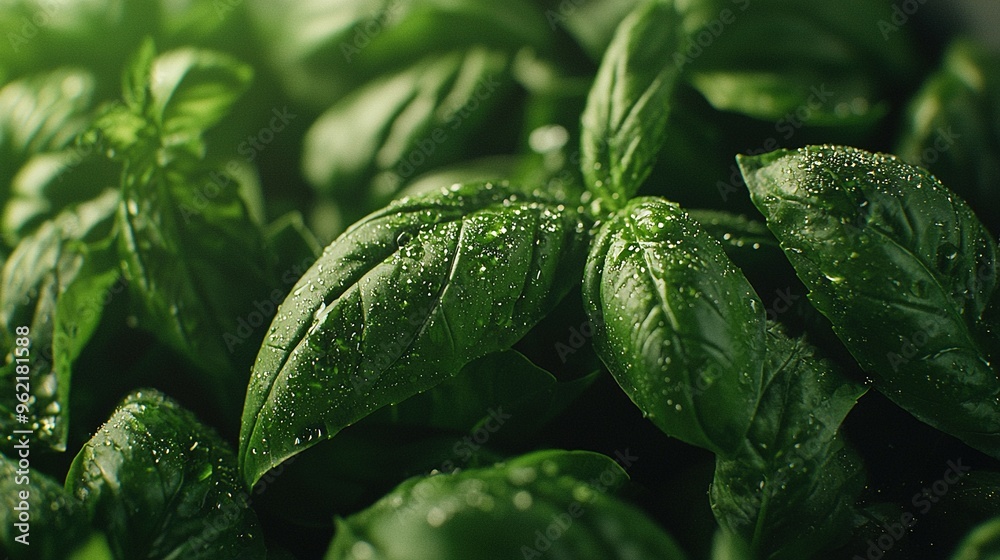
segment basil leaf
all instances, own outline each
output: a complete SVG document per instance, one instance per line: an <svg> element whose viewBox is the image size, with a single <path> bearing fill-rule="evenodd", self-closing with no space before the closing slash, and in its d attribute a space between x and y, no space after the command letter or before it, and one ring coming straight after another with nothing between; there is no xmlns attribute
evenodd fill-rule
<svg viewBox="0 0 1000 560"><path fill-rule="evenodd" d="M551 32L535 2L528 0L515 0L500 4L485 2L455 2L451 0L350 0L334 3L318 0L297 1L282 0L278 10L272 1L252 0L246 4L259 30L266 52L285 89L292 98L318 109L324 109L367 81L411 67L429 54L468 50L474 45L511 54L525 46L531 46L538 50L546 50Z"/></svg>
<svg viewBox="0 0 1000 560"><path fill-rule="evenodd" d="M995 560L1000 559L1000 516L989 521L983 523L971 530L952 555L950 560Z"/></svg>
<svg viewBox="0 0 1000 560"><path fill-rule="evenodd" d="M189 559L264 558L266 554L254 512L247 507L241 492L235 457L227 445L215 432L199 423L191 413L156 391L144 390L129 395L104 425L77 455L67 476L67 488L83 503L93 524L107 534L109 544L116 558Z"/></svg>
<svg viewBox="0 0 1000 560"><path fill-rule="evenodd" d="M965 199L994 232L1000 230L1000 216L996 212L1000 199L995 188L1000 182L1000 75L1000 58L971 42L959 41L950 46L939 69L929 77L908 106L903 130L895 151L904 161L926 168Z"/></svg>
<svg viewBox="0 0 1000 560"><path fill-rule="evenodd" d="M678 16L671 3L648 2L631 13L619 26L605 54L582 115L581 168L587 188L610 208L620 208L638 189L650 172L658 152L664 141L670 98L679 73L677 67L668 60L679 44Z"/></svg>
<svg viewBox="0 0 1000 560"><path fill-rule="evenodd" d="M0 496L3 506L0 510L0 550L14 560L28 559L39 560L62 560L83 542L89 531L85 512L71 495L65 491L61 485L33 468L31 451L35 441L33 435L21 436L28 442L24 448L12 450L11 457L0 455ZM21 460L19 452L26 452L27 460Z"/></svg>
<svg viewBox="0 0 1000 560"><path fill-rule="evenodd" d="M859 458L837 435L841 423L864 391L862 387L848 381L835 370L830 362L815 357L812 348L801 340L790 339L777 328L768 331L764 389L744 445L738 455L717 458L715 475L710 491L712 507L721 527L750 541L756 558L808 558L831 541L850 533L855 503L864 485L865 477Z"/></svg>
<svg viewBox="0 0 1000 560"><path fill-rule="evenodd" d="M246 481L251 484L269 469L384 405L398 402L455 375L468 362L487 353L509 347L545 316L571 287L581 265L588 224L578 211L505 185L456 185L432 195L403 199L355 224L330 246L296 286L280 308L258 356L247 392L241 435L241 464Z"/></svg>
<svg viewBox="0 0 1000 560"><path fill-rule="evenodd" d="M481 120L490 113L483 106L495 105L503 95L506 79L498 80L506 73L507 57L503 54L479 48L424 60L396 74L379 79L357 90L328 109L312 126L305 136L303 150L303 172L312 185L325 192L353 194L379 173L379 189L388 194L395 192L403 181L447 158L461 147L463 139L476 129L475 121Z"/></svg>
<svg viewBox="0 0 1000 560"><path fill-rule="evenodd" d="M700 0L685 6L685 40L671 60L690 73L690 81L718 110L735 111L764 120L801 122L823 125L844 125L873 122L885 113L881 100L897 91L900 84L912 80L919 68L909 31L905 29L890 41L880 33L879 23L893 21L893 12L888 5L857 0L849 0L833 6L806 4L789 0L767 0L752 3L747 0Z"/></svg>
<svg viewBox="0 0 1000 560"><path fill-rule="evenodd" d="M59 151L69 146L78 134L85 130L87 123L87 115L92 108L94 100L95 79L91 74L83 70L64 68L47 73L34 75L6 84L0 91L0 198L6 199L11 182L22 165L34 155L49 152Z"/></svg>
<svg viewBox="0 0 1000 560"><path fill-rule="evenodd" d="M728 260L720 244L706 234L678 205L651 197L633 200L603 224L591 246L584 278L584 304L595 328L594 343L596 351L623 389L649 419L667 434L719 454L730 454L738 450L748 429L760 387L764 357L764 308L742 273Z"/></svg>
<svg viewBox="0 0 1000 560"><path fill-rule="evenodd" d="M469 470L450 475L411 478L368 509L337 523L337 533L326 556L328 560L355 558L362 555L389 560L409 558L467 559L533 558L620 559L682 560L685 556L673 539L635 508L607 494L609 485L625 482L627 475L611 458L588 452L540 451L489 468Z"/></svg>
<svg viewBox="0 0 1000 560"><path fill-rule="evenodd" d="M209 375L198 381L208 386L219 399L221 408L235 413L240 407L238 395L247 378L237 364L249 364L257 342L263 335L262 321L268 305L273 306L268 299L274 283L268 261L269 253L260 228L252 222L233 178L218 170L202 167L180 170L170 167L148 168L138 174L125 174L123 197L118 209L119 247L125 274L134 297L141 303L140 323L164 343L184 355ZM263 316L256 320L259 330L255 332L252 316L255 312Z"/></svg>
<svg viewBox="0 0 1000 560"><path fill-rule="evenodd" d="M398 404L385 407L368 417L365 421L424 426L463 431L474 431L485 426L503 426L503 434L522 437L542 427L546 421L559 414L567 405L596 379L597 373L572 381L561 383L550 373L532 363L528 358L512 349L486 355L467 364L458 375Z"/></svg>
<svg viewBox="0 0 1000 560"><path fill-rule="evenodd" d="M159 127L164 143L168 145L181 141L187 142L202 131L212 127L227 114L235 102L248 88L253 75L252 68L225 54L192 48L182 48L159 55L153 62L150 70L148 114Z"/></svg>
<svg viewBox="0 0 1000 560"><path fill-rule="evenodd" d="M777 152L758 157L739 157L739 163L754 200L805 285L816 308L830 319L836 333L875 382L875 387L917 418L1000 458L1000 385L990 354L997 346L994 312L989 309L997 291L995 242L968 207L927 172L892 157L849 148L824 146Z"/></svg>
<svg viewBox="0 0 1000 560"><path fill-rule="evenodd" d="M0 221L5 241L13 247L46 220L54 218L60 211L70 206L98 197L104 189L115 184L118 176L116 167L102 157L94 157L94 148L78 146L70 149L34 155L24 163L10 182L10 198L6 201Z"/></svg>
<svg viewBox="0 0 1000 560"><path fill-rule="evenodd" d="M16 442L11 430L31 428L37 441L51 449L65 450L69 417L69 395L73 364L92 335L102 315L104 294L119 277L116 255L108 240L118 199L117 193L109 191L98 198L61 213L57 218L42 225L37 232L20 243L4 264L0 286L0 324L5 334L4 345L8 362L0 373L0 386L4 391L0 406L0 425L5 428L4 448ZM27 363L19 362L14 357L14 334L19 326L28 326L30 343ZM19 365L28 370L27 392L35 398L26 411L19 409L15 395L23 391L16 390ZM22 414L29 418L29 423L18 422L17 417Z"/></svg>

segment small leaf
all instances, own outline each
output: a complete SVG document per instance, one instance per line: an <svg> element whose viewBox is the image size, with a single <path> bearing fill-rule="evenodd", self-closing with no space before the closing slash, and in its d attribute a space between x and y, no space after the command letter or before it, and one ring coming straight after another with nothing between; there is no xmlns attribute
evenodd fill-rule
<svg viewBox="0 0 1000 560"><path fill-rule="evenodd" d="M63 560L77 547L81 545L89 532L86 515L78 502L55 481L32 468L31 458L22 464L18 465L18 450L14 450L11 458L0 454L0 551L6 552L12 560ZM31 435L22 436L27 442L26 449L30 452L35 441Z"/></svg>
<svg viewBox="0 0 1000 560"><path fill-rule="evenodd" d="M90 73L79 69L66 68L29 77L5 85L0 91L0 151L3 155L0 177L9 178L14 172L6 166L18 161L23 161L28 155L59 150L69 146L78 134L84 130L87 124L87 113L92 109L95 93L95 79ZM19 159L9 160L12 156Z"/></svg>
<svg viewBox="0 0 1000 560"><path fill-rule="evenodd" d="M472 469L449 475L418 477L408 480L370 508L337 523L337 533L326 556L327 560L347 559L365 555L386 560L431 559L572 558L582 560L682 560L685 556L676 543L643 513L607 493L628 479L622 468L608 457L588 452L539 451L490 468Z"/></svg>
<svg viewBox="0 0 1000 560"><path fill-rule="evenodd" d="M719 454L731 454L739 448L749 426L760 387L764 354L764 308L744 276L727 258L721 245L707 234L675 204L658 199L642 198L634 200L604 223L590 249L584 281L584 303L595 330L594 343L598 354L624 390L649 419L667 434Z"/></svg>
<svg viewBox="0 0 1000 560"><path fill-rule="evenodd" d="M927 172L889 156L843 147L824 146L777 152L757 157L739 157L739 163L754 200L809 292L810 301L831 320L835 332L875 382L875 387L914 416L996 457L1000 457L1000 385L991 354L998 348L996 322L997 262L995 241L964 202Z"/></svg>
<svg viewBox="0 0 1000 560"><path fill-rule="evenodd" d="M241 434L241 464L246 481L252 485L267 470L383 406L400 401L455 375L468 361L512 345L552 309L578 278L588 225L580 213L540 195L524 193L505 185L457 185L430 195L403 199L360 221L329 246L280 307L255 364L246 399Z"/></svg>
<svg viewBox="0 0 1000 560"><path fill-rule="evenodd" d="M109 239L119 194L108 190L101 197L63 212L54 220L45 223L31 236L22 241L4 264L0 294L0 325L7 334L4 343L7 362L0 373L0 387L4 390L0 405L6 435L3 447L8 448L13 441L12 430L25 428L25 423L16 422L17 405L15 388L18 366L28 370L28 391L34 398L25 416L30 419L26 426L35 430L36 441L56 450L65 450L69 417L69 395L73 364L91 337L101 318L105 293L120 276L115 251ZM15 360L13 333L21 325L30 329L27 363Z"/></svg>
<svg viewBox="0 0 1000 560"><path fill-rule="evenodd" d="M160 126L164 138L199 133L212 127L228 113L235 102L248 88L253 76L252 68L225 54L191 48L182 48L159 55L153 62L150 71L150 114Z"/></svg>
<svg viewBox="0 0 1000 560"><path fill-rule="evenodd" d="M751 542L756 557L775 559L797 559L810 557L834 539L845 536L850 532L855 502L865 482L864 472L857 456L837 435L840 424L865 390L839 374L829 362L816 358L811 347L801 340L792 340L773 327L768 333L764 389L743 448L735 456L718 458L710 495L713 510L721 527Z"/></svg>
<svg viewBox="0 0 1000 560"><path fill-rule="evenodd" d="M610 208L619 208L636 192L650 172L657 154L663 143L670 106L669 101L679 74L678 67L669 59L678 47L680 36L677 13L672 2L646 2L623 20L605 54L582 115L581 168L587 187Z"/></svg>
<svg viewBox="0 0 1000 560"><path fill-rule="evenodd" d="M67 487L84 505L95 527L104 531L116 558L193 559L264 558L266 553L255 515L246 505L246 494L241 492L235 457L227 445L215 432L199 423L193 415L156 391L144 390L130 394L108 421L78 454L67 476Z"/></svg>

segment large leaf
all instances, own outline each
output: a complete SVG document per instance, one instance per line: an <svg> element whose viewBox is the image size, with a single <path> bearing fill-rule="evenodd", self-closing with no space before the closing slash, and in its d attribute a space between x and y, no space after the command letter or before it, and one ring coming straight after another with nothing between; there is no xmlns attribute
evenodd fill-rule
<svg viewBox="0 0 1000 560"><path fill-rule="evenodd" d="M528 0L514 0L500 4L489 2L456 2L452 0L346 0L338 3L321 0L279 0L278 5L268 0L251 0L248 4L269 56L285 88L293 98L319 109L325 108L366 81L407 68L428 55L452 51L464 51L475 45L512 54L527 44L543 50L549 41L549 28L536 4Z"/></svg>
<svg viewBox="0 0 1000 560"><path fill-rule="evenodd" d="M12 450L11 456L0 455L0 538L0 550L14 560L61 560L67 558L70 552L81 545L89 530L85 513L78 502L58 483L41 473L33 470L31 450L34 440L31 435L18 435L20 448Z"/></svg>
<svg viewBox="0 0 1000 560"><path fill-rule="evenodd" d="M109 190L99 198L63 212L55 219L45 223L31 236L22 241L4 264L0 286L0 324L6 337L4 341L6 361L0 382L4 392L0 404L0 424L6 429L5 448L17 440L11 436L13 429L33 428L35 441L53 449L65 450L69 412L69 395L73 364L99 323L110 288L120 276L116 252L109 238L119 194ZM28 329L29 346L15 346L13 337L19 327ZM15 396L23 392L33 397L28 411L20 410ZM27 369L26 391L15 390L19 369ZM14 354L17 347L27 348L27 356ZM16 421L21 413L28 418L27 422Z"/></svg>
<svg viewBox="0 0 1000 560"><path fill-rule="evenodd" d="M670 2L648 2L635 10L620 24L602 62L582 116L581 155L581 168L588 188L611 208L621 207L637 190L649 173L664 139L669 108L669 101L680 70L668 58L678 49L679 37L678 15Z"/></svg>
<svg viewBox="0 0 1000 560"><path fill-rule="evenodd" d="M359 89L330 108L314 123L304 139L303 167L305 175L317 189L353 195L377 174L384 173L379 179L380 188L388 195L405 180L431 168L452 152L489 112L488 107L496 104L505 88L507 56L478 48L461 53L454 53L425 60L399 73L379 79Z"/></svg>
<svg viewBox="0 0 1000 560"><path fill-rule="evenodd" d="M996 233L1000 227L1000 194L996 187L1000 182L1000 57L970 42L958 41L949 48L939 69L929 77L908 106L903 130L895 152L907 162L927 168L968 202Z"/></svg>
<svg viewBox="0 0 1000 560"><path fill-rule="evenodd" d="M258 530L256 516L243 499L234 453L215 432L199 423L191 413L156 391L145 390L133 393L121 404L108 421L78 454L67 476L67 488L83 503L94 526L107 533L109 545L117 558L253 559L266 557L263 539Z"/></svg>
<svg viewBox="0 0 1000 560"><path fill-rule="evenodd" d="M608 457L588 452L539 451L494 467L409 479L370 508L337 523L339 529L326 557L330 560L364 557L391 560L546 558L662 560L681 560L685 556L670 536L638 510L607 493L628 480L622 468Z"/></svg>
<svg viewBox="0 0 1000 560"><path fill-rule="evenodd" d="M713 239L676 205L659 199L636 198L602 225L589 253L584 282L584 302L595 328L594 345L600 357L635 404L665 433L723 455L737 451L748 429L760 388L764 355L764 308L742 273L730 262L719 242Z"/></svg>
<svg viewBox="0 0 1000 560"><path fill-rule="evenodd" d="M426 196L403 199L357 223L325 250L324 254L300 280L280 308L254 366L243 415L240 456L245 479L251 484L270 468L386 404L395 403L453 376L468 362L487 353L509 347L550 311L579 276L588 225L577 211L542 197L499 184L454 186Z"/></svg>
<svg viewBox="0 0 1000 560"><path fill-rule="evenodd" d="M756 558L791 559L807 558L833 540L850 532L855 502L866 480L858 456L836 435L841 423L864 391L862 387L848 381L834 369L831 363L814 356L813 349L801 340L792 340L775 328L768 332L765 383L753 422L740 453L728 458L718 457L710 494L713 510L721 526L751 542Z"/></svg>
<svg viewBox="0 0 1000 560"><path fill-rule="evenodd" d="M877 388L916 417L1000 458L1000 383L991 357L998 347L994 302L997 290L995 242L966 204L926 171L891 157L850 148L823 146L738 159L753 198L805 285L816 308L830 319L837 334L874 381Z"/></svg>

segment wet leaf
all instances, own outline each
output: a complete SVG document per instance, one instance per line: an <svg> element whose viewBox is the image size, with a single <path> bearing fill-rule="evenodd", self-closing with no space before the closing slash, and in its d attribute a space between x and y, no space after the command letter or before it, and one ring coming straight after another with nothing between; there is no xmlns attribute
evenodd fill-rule
<svg viewBox="0 0 1000 560"><path fill-rule="evenodd" d="M77 455L67 476L67 488L84 506L94 526L106 533L109 545L116 558L263 559L266 553L255 514L246 504L246 494L242 492L234 454L221 438L175 402L152 390L141 390L128 396L107 422Z"/></svg>
<svg viewBox="0 0 1000 560"><path fill-rule="evenodd" d="M466 363L489 352L508 348L551 310L578 278L589 225L579 212L545 198L504 185L478 184L446 188L434 194L400 200L360 221L329 246L280 307L255 364L244 407L240 456L245 479L250 485L272 467L383 406L401 401L458 373Z"/></svg>
<svg viewBox="0 0 1000 560"><path fill-rule="evenodd" d="M454 474L411 478L368 509L337 523L337 534L325 558L332 560L365 557L389 560L418 558L457 559L558 558L634 560L682 560L685 556L673 540L641 512L610 494L628 480L623 468L609 458L592 452L539 451L490 468L472 469Z"/></svg>
<svg viewBox="0 0 1000 560"><path fill-rule="evenodd" d="M874 381L876 388L919 419L1000 458L1000 380L992 360L997 347L997 259L995 242L966 204L926 171L888 156L845 147L818 146L792 151L780 151L757 157L738 158L752 196L808 290L811 302L832 322L835 332Z"/></svg>
<svg viewBox="0 0 1000 560"><path fill-rule="evenodd" d="M712 238L675 204L654 198L636 198L602 225L590 249L584 281L584 304L595 328L594 348L624 390L650 420L669 435L722 455L737 451L748 429L759 392L764 360L764 309L744 275L730 262L719 242Z"/></svg>

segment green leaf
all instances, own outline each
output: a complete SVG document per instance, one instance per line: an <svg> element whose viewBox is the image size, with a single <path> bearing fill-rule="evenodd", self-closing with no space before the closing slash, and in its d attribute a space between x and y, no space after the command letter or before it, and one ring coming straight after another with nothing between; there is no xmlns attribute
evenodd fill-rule
<svg viewBox="0 0 1000 560"><path fill-rule="evenodd" d="M710 491L713 510L721 527L750 541L756 557L791 559L807 558L833 540L849 533L856 501L865 481L864 471L857 456L837 435L840 424L865 390L840 375L829 362L815 357L812 348L802 340L792 340L775 327L767 334L767 358L764 389L744 445L738 455L717 458L715 475Z"/></svg>
<svg viewBox="0 0 1000 560"><path fill-rule="evenodd" d="M965 537L951 557L951 560L1000 560L1000 516L977 526Z"/></svg>
<svg viewBox="0 0 1000 560"><path fill-rule="evenodd" d="M1000 57L971 42L959 40L950 46L939 69L929 77L909 104L896 151L900 158L912 164L925 167L964 198L993 231L1000 229L1000 197L996 188L1000 181Z"/></svg>
<svg viewBox="0 0 1000 560"><path fill-rule="evenodd" d="M235 415L240 406L239 395L248 377L241 369L250 363L257 341L263 338L263 325L275 308L269 297L275 283L269 265L269 253L261 230L250 218L236 182L227 172L206 166L184 168L173 165L125 172L123 198L118 208L119 250L131 291L141 304L140 323L164 343L187 357L208 375L197 381L213 390L222 408Z"/></svg>
<svg viewBox="0 0 1000 560"><path fill-rule="evenodd" d="M324 192L337 192L353 195L379 173L379 189L390 195L407 179L429 169L461 148L462 142L490 112L488 108L497 104L507 87L505 76L508 56L476 47L465 52L431 57L400 72L371 82L329 108L312 126L305 136L303 151L303 172L312 185Z"/></svg>
<svg viewBox="0 0 1000 560"><path fill-rule="evenodd" d="M573 558L581 560L633 559L680 560L685 556L670 536L637 509L608 494L611 486L622 484L627 477L622 468L608 457L588 452L539 451L490 468L466 470L455 474L410 478L370 508L337 523L337 533L325 558L331 560L366 557L388 560L405 559L438 559Z"/></svg>
<svg viewBox="0 0 1000 560"><path fill-rule="evenodd" d="M424 426L463 431L475 430L485 426L494 427L499 422L505 434L520 438L543 426L545 422L560 413L565 406L596 379L597 373L572 381L561 383L550 373L538 367L521 354L511 349L485 355L467 364L458 375L398 404L386 407L369 416L365 421Z"/></svg>
<svg viewBox="0 0 1000 560"><path fill-rule="evenodd" d="M136 391L125 399L108 421L78 454L67 476L66 487L83 503L94 526L104 531L116 558L192 559L265 558L265 549L254 512L245 505L246 496L241 491L234 453L215 432L199 423L195 416L155 390Z"/></svg>
<svg viewBox="0 0 1000 560"><path fill-rule="evenodd" d="M604 223L591 246L584 279L584 304L595 328L594 348L623 389L649 419L667 434L719 454L731 454L739 448L749 426L760 387L764 357L764 308L744 276L727 258L722 247L675 204L650 197L634 200Z"/></svg>
<svg viewBox="0 0 1000 560"><path fill-rule="evenodd" d="M582 115L581 168L587 188L610 208L619 208L636 192L650 172L656 156L664 141L670 105L669 101L679 74L678 68L668 58L679 46L678 16L671 2L648 2L631 13L619 26L605 54Z"/></svg>
<svg viewBox="0 0 1000 560"><path fill-rule="evenodd" d="M995 242L965 203L924 170L891 157L850 148L823 146L776 152L758 157L739 157L739 162L752 196L803 282L815 307L830 319L837 334L874 381L875 387L914 416L994 456L1000 457L1000 385L990 353L998 349L994 307L997 283Z"/></svg>
<svg viewBox="0 0 1000 560"><path fill-rule="evenodd" d="M0 525L0 551L5 552L13 560L61 560L83 542L89 531L85 513L77 501L56 482L33 468L31 450L36 441L32 435L24 436L27 440L27 447L13 450L10 458L0 454ZM26 450L27 459L21 460L19 452Z"/></svg>
<svg viewBox="0 0 1000 560"><path fill-rule="evenodd" d="M22 165L34 155L62 150L70 146L78 134L84 131L87 125L87 116L93 107L95 92L95 81L92 74L81 69L63 68L48 73L32 75L5 85L0 91L0 199L6 199L10 183Z"/></svg>
<svg viewBox="0 0 1000 560"><path fill-rule="evenodd" d="M301 279L280 308L254 366L243 415L240 456L245 480L251 485L269 469L384 405L398 402L455 375L470 360L510 346L546 315L570 288L582 265L588 224L578 211L507 185L456 185L431 195L402 199L358 222L326 249L323 255Z"/></svg>
<svg viewBox="0 0 1000 560"><path fill-rule="evenodd" d="M65 450L69 417L69 395L73 364L92 335L100 320L107 291L119 278L117 258L109 239L119 194L108 191L100 197L63 212L54 220L45 223L31 236L22 241L4 264L0 286L0 325L3 329L6 361L0 380L3 396L0 402L0 423L5 429L4 448L17 440L11 436L13 429L34 429L36 441L52 449ZM28 362L16 362L14 338L17 327L29 327ZM18 410L16 393L26 392L35 398L26 411ZM28 370L27 391L16 390L19 365ZM17 413L29 417L29 423L16 422Z"/></svg>
<svg viewBox="0 0 1000 560"><path fill-rule="evenodd" d="M320 110L324 109L367 81L411 67L429 54L466 51L476 46L512 54L526 46L545 52L550 41L550 29L536 3L529 0L513 0L500 4L489 2L456 2L452 0L350 0L332 3L321 0L283 2L279 11L267 0L250 0L246 5L260 32L266 51L285 89L292 98Z"/></svg>
<svg viewBox="0 0 1000 560"><path fill-rule="evenodd" d="M739 112L762 120L775 121L792 131L805 123L812 125L834 125L869 124L885 114L883 100L895 93L902 83L912 80L919 68L910 31L896 27L897 35L890 40L882 35L880 23L893 21L894 14L889 5L865 0L847 0L832 6L783 0L697 0L685 6L685 37L677 53L671 53L672 61L689 73L689 82L719 110Z"/></svg>
<svg viewBox="0 0 1000 560"><path fill-rule="evenodd" d="M42 223L53 218L63 209L96 197L103 191L117 182L118 174L115 166L102 157L94 157L94 148L77 146L56 152L50 152L34 155L24 163L10 182L11 194L3 208L2 229L5 241L13 247Z"/></svg>
<svg viewBox="0 0 1000 560"><path fill-rule="evenodd" d="M252 68L223 53L191 48L182 48L159 55L152 63L150 71L149 94L149 114L159 126L166 143L171 143L171 138L176 136L182 138L197 134L212 127L228 113L236 101L248 88L253 76Z"/></svg>

